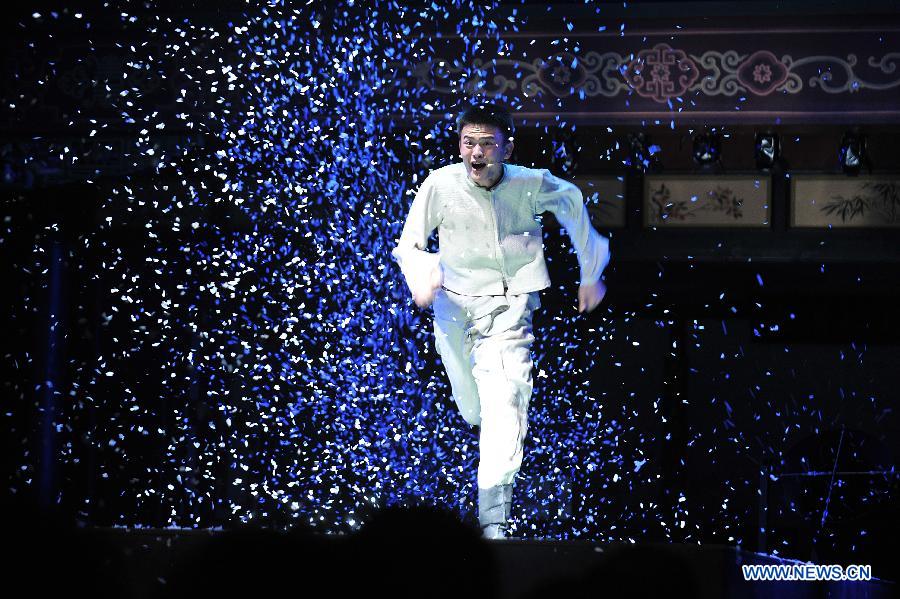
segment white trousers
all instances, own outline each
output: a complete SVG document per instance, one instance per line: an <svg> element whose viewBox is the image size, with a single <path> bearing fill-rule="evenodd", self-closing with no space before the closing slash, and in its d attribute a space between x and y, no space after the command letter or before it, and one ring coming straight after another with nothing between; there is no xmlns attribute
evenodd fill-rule
<svg viewBox="0 0 900 599"><path fill-rule="evenodd" d="M472 425L480 425L479 451L480 455L477 478L479 488L486 489L496 485L511 484L522 463L524 441L528 426L527 411L533 387L531 376L532 311L540 306L539 292L501 296L466 296L440 288L434 300L434 325L437 349L450 381L453 397L464 419Z"/></svg>

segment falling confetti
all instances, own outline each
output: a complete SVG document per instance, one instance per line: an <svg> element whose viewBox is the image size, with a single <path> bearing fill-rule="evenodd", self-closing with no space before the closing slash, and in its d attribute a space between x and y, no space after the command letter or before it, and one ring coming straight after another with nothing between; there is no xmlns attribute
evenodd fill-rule
<svg viewBox="0 0 900 599"><path fill-rule="evenodd" d="M124 174L116 178L83 166L95 195L85 199L85 215L51 215L29 224L25 205L8 209L0 246L15 257L15 281L24 291L11 318L18 332L35 325L68 331L66 361L52 370L24 346L3 356L8 368L22 374L11 389L25 407L4 425L17 437L15 490L35 485L41 459L34 449L38 430L25 424L51 402L64 496L92 523L137 526L208 527L227 522L302 523L325 532L350 531L378 506L426 501L472 517L478 438L455 411L434 345L429 314L414 309L391 253L417 185L436 166L455 160L452 114L478 93L479 60L488 45L510 55L534 41L511 36L521 22L493 17L493 9L460 2L420 7L346 2L248 6L228 17L186 17L153 10L39 11L19 23L30 41L17 63L35 69L22 75L22 98L2 98L20 123L35 117L24 97L40 95L51 79L84 101L67 116L96 152L116 156ZM525 459L516 487L515 534L539 538L744 543L755 533L756 506L739 498L754 497L790 439L833 419L779 358L789 346L763 343L800 316L759 316L762 305L726 288L700 301L706 311L685 322L656 293L674 277L659 267L641 309L605 304L589 319L567 310L575 290L557 277L535 326L534 386ZM435 20L464 40L458 57L445 57L457 77L455 92L438 98L408 83L406 70L429 52ZM82 166L87 147L33 139L43 172ZM546 228L547 258L554 272L572 273L576 267L565 234ZM42 68L26 60L49 54L54 35L91 41L88 55L62 55ZM76 286L67 300L77 318L46 312L64 264ZM677 430L672 410L690 410L703 425ZM839 361L857 366L869 358L864 344L843 353ZM881 413L880 401L860 389L847 395ZM568 159L563 141L543 148L558 161ZM560 32L576 34L581 24L560 16ZM553 43L578 58L579 47L567 37ZM768 292L760 272L746 297ZM571 123L534 125L549 135L550 127L574 131ZM690 464L667 448L683 442ZM72 481L97 479L90 493ZM726 469L737 460L749 466L739 474ZM626 34L626 23L597 28ZM829 500L832 510L843 498L838 488ZM28 225L30 247L18 248ZM620 148L597 148L608 159ZM714 477L714 489L693 478ZM777 549L791 553L786 537Z"/></svg>

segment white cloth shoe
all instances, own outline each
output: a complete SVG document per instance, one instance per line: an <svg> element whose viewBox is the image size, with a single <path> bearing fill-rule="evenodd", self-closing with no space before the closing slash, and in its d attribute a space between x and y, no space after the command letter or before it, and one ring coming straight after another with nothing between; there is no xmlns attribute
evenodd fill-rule
<svg viewBox="0 0 900 599"><path fill-rule="evenodd" d="M485 489L479 488L478 492L479 506L479 522L481 526L483 539L501 539L508 538L509 522L511 513L512 493L513 484L504 484Z"/></svg>

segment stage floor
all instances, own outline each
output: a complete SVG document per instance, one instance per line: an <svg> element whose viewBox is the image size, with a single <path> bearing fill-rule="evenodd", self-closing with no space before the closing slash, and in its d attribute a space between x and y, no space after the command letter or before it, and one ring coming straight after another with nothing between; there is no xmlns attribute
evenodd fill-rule
<svg viewBox="0 0 900 599"><path fill-rule="evenodd" d="M64 534L38 533L36 538L20 539L19 576L26 577L28 567L36 573L54 570L53 557L58 558L59 590L85 583L93 595L142 598L216 595L256 589L266 594L280 589L292 596L359 596L360 591L396 597L498 597L502 599L627 596L722 598L813 598L828 597L880 599L895 596L896 584L876 578L865 582L744 581L741 565L755 564L797 564L801 563L721 545L627 544L597 544L587 541L522 540L484 541L473 534L450 537L425 531L393 537L383 532L360 539L359 535L281 534L266 530L228 532L219 530L91 528ZM39 565L28 555L41 556L42 547L52 547L50 558Z"/></svg>

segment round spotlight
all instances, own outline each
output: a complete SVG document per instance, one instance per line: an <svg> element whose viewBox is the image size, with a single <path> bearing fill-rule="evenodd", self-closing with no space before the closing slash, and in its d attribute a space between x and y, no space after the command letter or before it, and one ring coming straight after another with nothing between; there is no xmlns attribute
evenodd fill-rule
<svg viewBox="0 0 900 599"><path fill-rule="evenodd" d="M703 133L695 135L693 139L693 158L700 166L710 165L719 161L721 157L721 144L719 135L714 133Z"/></svg>
<svg viewBox="0 0 900 599"><path fill-rule="evenodd" d="M768 170L773 168L777 163L780 157L781 150L780 145L780 138L776 133L770 131L757 133L755 139L755 159L757 168L761 170Z"/></svg>
<svg viewBox="0 0 900 599"><path fill-rule="evenodd" d="M845 133L841 142L839 153L839 162L844 173L848 175L858 175L864 165L868 167L868 157L866 145L866 137L854 129Z"/></svg>
<svg viewBox="0 0 900 599"><path fill-rule="evenodd" d="M625 165L644 172L657 172L661 170L660 158L661 148L657 145L651 144L648 136L642 132L628 134L629 155L625 162Z"/></svg>
<svg viewBox="0 0 900 599"><path fill-rule="evenodd" d="M565 132L556 137L551 143L553 153L551 158L555 172L559 172L564 176L570 177L573 176L578 167L578 157L580 149L573 133Z"/></svg>

